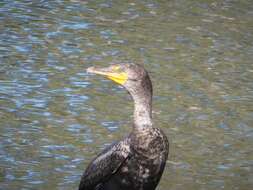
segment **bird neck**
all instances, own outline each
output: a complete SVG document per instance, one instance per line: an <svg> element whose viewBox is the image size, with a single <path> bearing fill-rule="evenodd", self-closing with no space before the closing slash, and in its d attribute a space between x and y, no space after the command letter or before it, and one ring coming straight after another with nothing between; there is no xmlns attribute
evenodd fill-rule
<svg viewBox="0 0 253 190"><path fill-rule="evenodd" d="M152 109L151 100L143 100L135 99L134 102L135 102L134 113L134 123L135 127L140 128L147 127L151 127L152 125Z"/></svg>
<svg viewBox="0 0 253 190"><path fill-rule="evenodd" d="M134 128L140 129L150 127L152 126L152 90L150 90L139 88L139 89L134 92L136 93L131 93L132 97L134 101Z"/></svg>

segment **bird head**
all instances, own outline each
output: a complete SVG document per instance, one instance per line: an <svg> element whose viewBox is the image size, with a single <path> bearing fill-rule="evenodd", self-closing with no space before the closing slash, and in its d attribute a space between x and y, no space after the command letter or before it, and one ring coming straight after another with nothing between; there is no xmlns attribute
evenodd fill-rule
<svg viewBox="0 0 253 190"><path fill-rule="evenodd" d="M126 63L128 64L114 64L107 67L102 68L94 67L89 67L86 72L102 75L115 82L125 87L130 93L131 94L143 88L145 88L149 87L148 91L149 90L152 94L152 88L150 80L147 71L140 65L135 64L131 63Z"/></svg>

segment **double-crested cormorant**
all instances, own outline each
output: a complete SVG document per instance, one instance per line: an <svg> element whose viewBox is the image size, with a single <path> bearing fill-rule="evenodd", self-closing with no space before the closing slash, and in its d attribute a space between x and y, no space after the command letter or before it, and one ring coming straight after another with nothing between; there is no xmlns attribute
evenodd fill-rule
<svg viewBox="0 0 253 190"><path fill-rule="evenodd" d="M164 169L168 155L169 149L169 144L166 136L160 129L153 126L152 119L152 84L147 72L142 66L134 64L117 64L104 68L99 68L91 67L87 69L88 72L103 75L126 88L134 100L134 120L131 133L124 139L111 145L96 157L88 166L83 175L79 186L79 190L154 190L158 184Z"/></svg>

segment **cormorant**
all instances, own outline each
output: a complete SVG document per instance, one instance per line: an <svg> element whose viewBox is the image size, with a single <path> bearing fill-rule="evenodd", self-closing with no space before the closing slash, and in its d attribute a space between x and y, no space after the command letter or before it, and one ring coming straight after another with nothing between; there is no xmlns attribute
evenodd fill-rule
<svg viewBox="0 0 253 190"><path fill-rule="evenodd" d="M154 190L158 184L164 169L168 155L169 149L169 144L166 136L160 128L155 128L152 122L152 83L146 70L140 65L129 63L131 64L117 64L104 68L99 68L91 67L87 69L87 72L105 76L126 88L126 89L131 95L134 102L134 119L131 133L121 141L113 144L107 148L94 159L88 166L83 175L79 186L79 190Z"/></svg>

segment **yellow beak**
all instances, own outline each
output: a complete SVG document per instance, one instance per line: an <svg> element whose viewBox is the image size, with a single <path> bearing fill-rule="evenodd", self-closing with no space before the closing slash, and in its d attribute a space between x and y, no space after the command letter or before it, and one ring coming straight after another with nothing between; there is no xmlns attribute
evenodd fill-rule
<svg viewBox="0 0 253 190"><path fill-rule="evenodd" d="M119 67L117 66L111 66L107 68L101 68L89 67L87 70L87 72L101 75L105 76L115 82L121 85L122 85L126 82L128 78L127 73L120 71L119 72Z"/></svg>

